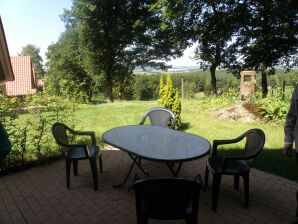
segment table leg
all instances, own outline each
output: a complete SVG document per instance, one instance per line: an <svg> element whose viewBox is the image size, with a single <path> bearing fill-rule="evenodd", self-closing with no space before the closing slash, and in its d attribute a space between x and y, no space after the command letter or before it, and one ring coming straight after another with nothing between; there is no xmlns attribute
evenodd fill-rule
<svg viewBox="0 0 298 224"><path fill-rule="evenodd" d="M133 157L130 153L129 155L132 159L133 161L134 159L135 163L144 174L148 175L148 171L144 169L140 163L138 162L138 158L140 157Z"/></svg>
<svg viewBox="0 0 298 224"><path fill-rule="evenodd" d="M127 181L129 177L132 170L136 163L136 159L138 158L135 158L134 160L133 158L133 162L130 168L129 169L129 170L123 182L119 184L112 186L115 188L123 186Z"/></svg>
<svg viewBox="0 0 298 224"><path fill-rule="evenodd" d="M175 172L174 168L173 170L172 163L166 162L168 163L166 163L170 170L174 176L175 177L177 177L182 165L182 162L180 162Z"/></svg>
<svg viewBox="0 0 298 224"><path fill-rule="evenodd" d="M135 164L141 169L144 174L148 175L148 174L147 170L144 170L137 160L138 160L138 157L135 156L135 157L130 154L128 155L132 158L133 162L123 182L119 184L112 186L115 188L123 186L127 181L130 175L132 170L135 165Z"/></svg>

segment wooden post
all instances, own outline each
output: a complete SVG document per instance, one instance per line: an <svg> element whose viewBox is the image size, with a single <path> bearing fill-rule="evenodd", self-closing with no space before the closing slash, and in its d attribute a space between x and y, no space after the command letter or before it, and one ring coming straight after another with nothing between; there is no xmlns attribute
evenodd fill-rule
<svg viewBox="0 0 298 224"><path fill-rule="evenodd" d="M286 98L285 97L285 87L286 81L283 81L282 92L282 99Z"/></svg>
<svg viewBox="0 0 298 224"><path fill-rule="evenodd" d="M283 83L282 90L284 94L285 92L285 87L286 81L283 81Z"/></svg>
<svg viewBox="0 0 298 224"><path fill-rule="evenodd" d="M184 80L185 79L181 78L181 98L184 98Z"/></svg>

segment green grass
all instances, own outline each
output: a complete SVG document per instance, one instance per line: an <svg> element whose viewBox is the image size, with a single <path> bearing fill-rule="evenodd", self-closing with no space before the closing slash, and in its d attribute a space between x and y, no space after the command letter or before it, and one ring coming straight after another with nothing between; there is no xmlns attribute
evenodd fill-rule
<svg viewBox="0 0 298 224"><path fill-rule="evenodd" d="M182 127L183 131L201 136L207 139L211 142L215 139L229 139L237 137L249 129L254 128L260 128L265 132L266 138L265 148L263 151L254 162L254 167L271 173L291 179L295 179L296 172L295 169L295 158L287 158L282 155L281 149L283 146L283 127L278 125L259 123L261 122L243 123L220 120L216 117L214 112L200 109L197 101L191 100L183 101L182 103ZM160 106L154 101L123 101L125 102L105 103L101 103L90 105L81 105L76 115L78 123L77 128L83 130L91 130L95 131L97 136L100 140L100 144L103 145L101 137L104 132L115 127L126 125L138 124L146 111L153 107ZM239 148L242 144L234 146Z"/></svg>

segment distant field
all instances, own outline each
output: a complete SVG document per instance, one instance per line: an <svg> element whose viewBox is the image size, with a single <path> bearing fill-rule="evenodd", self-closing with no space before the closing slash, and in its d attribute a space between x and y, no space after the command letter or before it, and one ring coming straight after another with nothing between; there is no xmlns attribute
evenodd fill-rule
<svg viewBox="0 0 298 224"><path fill-rule="evenodd" d="M272 173L292 179L295 179L295 162L294 158L289 159L282 156L281 149L283 145L283 127L270 124L264 124L259 122L247 123L243 123L220 120L214 116L214 112L204 111L198 107L197 101L192 100L184 101L182 103L182 113L183 131L190 133L199 135L207 139L211 142L215 139L230 139L238 136L247 130L253 128L260 128L266 133L266 140L265 149L255 161L255 167ZM138 124L146 111L151 108L158 106L158 104L154 101L125 101L123 102L116 102L111 104L107 103L102 103L91 105L82 105L77 113L78 124L78 128L84 130L94 130L99 139L105 131L115 127L126 125ZM100 145L103 145L102 140ZM236 146L241 148L241 145Z"/></svg>

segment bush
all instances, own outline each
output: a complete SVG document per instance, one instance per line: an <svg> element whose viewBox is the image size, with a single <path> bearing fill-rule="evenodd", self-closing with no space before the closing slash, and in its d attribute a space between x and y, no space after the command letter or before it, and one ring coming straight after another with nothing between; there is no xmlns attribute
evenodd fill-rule
<svg viewBox="0 0 298 224"><path fill-rule="evenodd" d="M262 117L266 121L268 121L280 124L284 124L286 115L287 115L288 110L289 106L289 99L284 99L284 93L281 91L277 91L276 95L265 98L261 98L262 94L261 92L257 92L253 95L252 100L254 102L258 104L260 104L260 113Z"/></svg>
<svg viewBox="0 0 298 224"><path fill-rule="evenodd" d="M57 147L51 134L51 125L55 122L63 122L74 128L76 122L74 114L76 108L75 104L63 99L57 97L53 97L46 95L36 94L31 96L26 96L24 102L20 102L19 98L10 98L3 95L0 96L1 122L5 127L9 135L9 138L12 144L12 150L7 158L10 166L14 166L18 164L23 164L32 160L37 161L42 159L60 154L60 150Z"/></svg>
<svg viewBox="0 0 298 224"><path fill-rule="evenodd" d="M208 96L202 100L199 101L199 105L201 109L208 110L217 110L230 105L234 103L235 101L239 99L239 93L237 89L229 89L228 91L219 96L213 95Z"/></svg>
<svg viewBox="0 0 298 224"><path fill-rule="evenodd" d="M162 75L160 78L160 89L158 102L164 107L172 111L174 114L176 118L176 125L178 129L181 125L181 101L179 95L178 89L174 88L173 87L171 77L170 75L167 75L166 81L166 85L164 85Z"/></svg>

